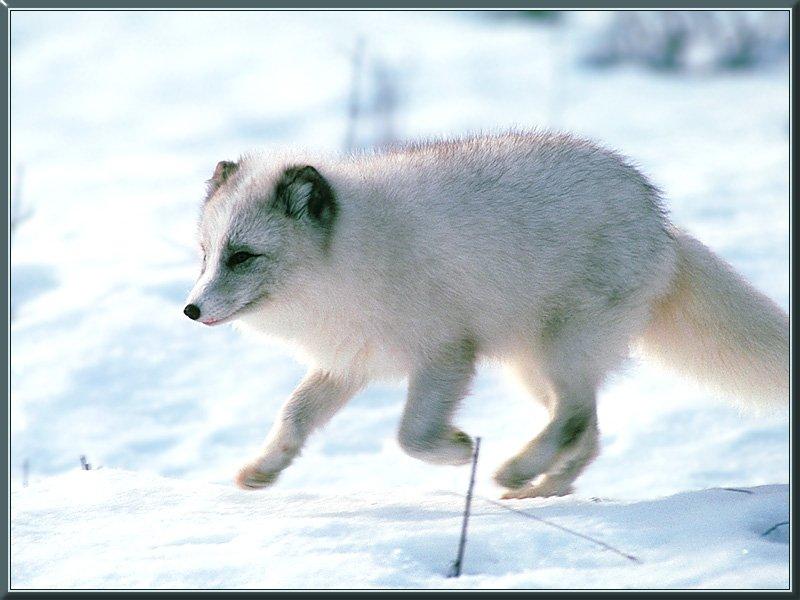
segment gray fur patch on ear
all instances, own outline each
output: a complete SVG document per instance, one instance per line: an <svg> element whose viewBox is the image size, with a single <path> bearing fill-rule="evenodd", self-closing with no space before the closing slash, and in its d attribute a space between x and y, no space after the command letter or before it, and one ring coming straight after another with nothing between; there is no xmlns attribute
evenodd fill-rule
<svg viewBox="0 0 800 600"><path fill-rule="evenodd" d="M331 231L338 211L338 207L334 192L324 177L314 167L306 165L290 167L286 169L276 184L274 200L274 206L288 217L309 223L321 232L327 238Z"/></svg>
<svg viewBox="0 0 800 600"><path fill-rule="evenodd" d="M238 163L223 160L217 163L216 167L211 179L207 180L207 192L205 200L209 200L217 190L237 171L239 167Z"/></svg>

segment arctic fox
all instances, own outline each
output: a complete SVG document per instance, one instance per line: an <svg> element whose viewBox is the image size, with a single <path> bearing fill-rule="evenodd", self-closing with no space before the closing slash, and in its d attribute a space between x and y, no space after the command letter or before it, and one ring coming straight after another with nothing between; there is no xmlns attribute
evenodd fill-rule
<svg viewBox="0 0 800 600"><path fill-rule="evenodd" d="M259 454L238 473L237 484L247 490L268 486L292 462L313 430L323 425L368 382L380 378L408 378L407 400L399 427L399 445L411 456L436 464L457 465L470 462L473 440L451 423L454 412L467 391L480 358L505 362L549 412L549 424L495 473L495 480L508 490L506 498L570 494L574 480L599 451L595 393L606 375L637 345L649 356L727 395L756 404L787 404L789 396L789 315L748 284L705 246L669 222L658 190L621 155L565 134L536 132L507 134L425 143L342 159L312 159L302 156L245 155L237 162L221 161L210 180L200 219L201 274L187 301L184 314L207 325L238 321L243 327L291 341L302 350L311 369L281 410Z"/></svg>

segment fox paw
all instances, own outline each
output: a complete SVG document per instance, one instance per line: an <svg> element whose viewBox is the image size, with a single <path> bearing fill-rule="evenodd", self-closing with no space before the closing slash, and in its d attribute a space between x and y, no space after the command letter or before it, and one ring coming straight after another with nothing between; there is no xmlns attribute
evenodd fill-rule
<svg viewBox="0 0 800 600"><path fill-rule="evenodd" d="M502 499L518 499L544 497L550 497L565 496L573 493L575 488L569 483L550 480L546 476L540 483L529 485L515 489L509 490L501 496Z"/></svg>
<svg viewBox="0 0 800 600"><path fill-rule="evenodd" d="M463 431L458 430L454 430L451 435L448 441L447 450L446 454L448 455L450 464L459 465L466 464L472 461L474 450L474 443L471 437Z"/></svg>
<svg viewBox="0 0 800 600"><path fill-rule="evenodd" d="M416 437L406 434L401 434L400 439L401 446L406 453L413 457L432 464L449 465L461 465L471 462L474 444L471 438L465 432L455 429L451 429L444 435L440 437Z"/></svg>
<svg viewBox="0 0 800 600"><path fill-rule="evenodd" d="M274 483L281 471L264 472L260 470L258 465L250 464L240 470L235 479L235 483L240 489L247 490L254 490L266 487Z"/></svg>
<svg viewBox="0 0 800 600"><path fill-rule="evenodd" d="M517 463L518 462L513 460L506 463L495 472L494 477L495 482L500 486L514 490L522 489L532 480L536 477L536 473L531 474L522 470Z"/></svg>

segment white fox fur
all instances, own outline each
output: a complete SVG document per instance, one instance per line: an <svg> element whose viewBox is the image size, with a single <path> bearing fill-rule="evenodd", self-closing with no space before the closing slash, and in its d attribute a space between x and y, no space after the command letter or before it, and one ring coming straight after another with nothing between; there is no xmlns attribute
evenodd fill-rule
<svg viewBox="0 0 800 600"><path fill-rule="evenodd" d="M400 445L411 455L438 464L462 464L470 460L472 440L450 423L458 402L466 395L476 362L486 358L506 362L550 413L552 422L496 473L496 481L509 489L508 497L564 494L598 450L595 395L605 376L622 361L635 341L650 356L703 383L752 403L787 403L789 380L789 324L787 314L741 279L718 257L667 220L658 191L621 156L588 142L558 133L519 133L431 143L341 159L252 155L218 165L201 215L200 236L206 267L188 299L187 316L209 324L237 320L243 327L287 340L300 348L311 370L278 417L260 453L236 477L240 487L255 488L270 484L300 451L305 439L369 381L385 377L408 378L408 397L399 432Z"/></svg>
<svg viewBox="0 0 800 600"><path fill-rule="evenodd" d="M789 396L789 318L774 302L747 283L726 263L701 243L687 234L675 229L674 234L678 256L677 268L668 294L657 300L653 307L653 317L638 341L644 354L669 369L689 377L737 403L765 407L787 404Z"/></svg>

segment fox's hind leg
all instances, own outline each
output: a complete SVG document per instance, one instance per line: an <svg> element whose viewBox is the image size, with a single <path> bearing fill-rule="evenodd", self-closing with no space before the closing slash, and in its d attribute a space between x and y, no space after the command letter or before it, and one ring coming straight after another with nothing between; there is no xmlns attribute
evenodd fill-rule
<svg viewBox="0 0 800 600"><path fill-rule="evenodd" d="M588 464L597 456L599 448L599 437L596 418L575 443L562 451L548 471L537 479L534 483L515 489L510 490L503 495L503 499L518 498L558 496L568 495L573 492L572 484Z"/></svg>
<svg viewBox="0 0 800 600"><path fill-rule="evenodd" d="M646 308L634 302L623 303L599 296L578 297L577 292L572 306L564 306L553 310L547 319L543 319L540 333L527 355L529 387L534 394L546 390L546 402L551 419L544 429L515 456L505 463L495 474L495 482L512 490L508 497L525 497L570 494L572 483L598 453L598 427L596 409L596 391L608 372L617 367L627 354L629 341L646 316ZM525 382L524 369L516 368Z"/></svg>
<svg viewBox="0 0 800 600"><path fill-rule="evenodd" d="M475 353L474 344L468 341L462 341L444 346L419 364L410 375L407 401L402 418L398 436L400 445L407 454L424 461L436 464L458 465L470 462L474 443L468 435L452 426L450 421L458 404L466 394L474 372Z"/></svg>
<svg viewBox="0 0 800 600"><path fill-rule="evenodd" d="M597 437L597 424L594 389L590 386L569 386L556 384L551 387L548 404L551 419L544 429L515 456L504 464L495 474L495 481L506 488L529 491L529 495L561 495L569 492L570 485L590 460L594 457ZM540 476L544 476L537 493L533 494L524 486Z"/></svg>

